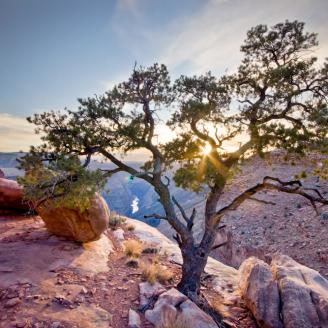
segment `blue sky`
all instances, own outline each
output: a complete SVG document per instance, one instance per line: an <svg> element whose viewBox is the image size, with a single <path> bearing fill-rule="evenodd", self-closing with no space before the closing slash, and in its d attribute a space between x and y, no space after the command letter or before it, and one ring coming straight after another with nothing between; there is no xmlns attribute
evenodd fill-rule
<svg viewBox="0 0 328 328"><path fill-rule="evenodd" d="M240 58L239 47L249 28L260 23L272 25L286 19L298 19L306 22L308 31L319 32L320 46L316 52L320 58L328 57L328 0L322 0L178 0L8 0L0 0L0 151L26 149L29 144L37 143L37 138L32 135L33 128L26 123L24 118L32 113L53 109L61 109L66 106L72 109L76 106L76 98L91 96L96 93L101 93L117 82L121 81L130 73L135 61L146 66L156 61L166 64L174 78L182 74L196 74L211 70L218 74L234 70Z"/></svg>

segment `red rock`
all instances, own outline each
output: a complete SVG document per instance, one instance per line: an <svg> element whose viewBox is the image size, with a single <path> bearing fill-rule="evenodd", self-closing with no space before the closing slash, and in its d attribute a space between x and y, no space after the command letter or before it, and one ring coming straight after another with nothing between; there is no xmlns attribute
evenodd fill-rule
<svg viewBox="0 0 328 328"><path fill-rule="evenodd" d="M251 257L243 262L239 270L240 277L239 284L241 293L246 305L252 312L260 328L282 328L283 325L280 319L280 300L278 286L277 282L275 281L271 271L270 266L263 261L254 257Z"/></svg>
<svg viewBox="0 0 328 328"><path fill-rule="evenodd" d="M53 202L49 200L37 208L37 212L45 223L48 230L55 235L62 236L81 242L88 242L98 240L103 232L108 228L109 216L109 209L104 199L98 194L96 194L91 201L91 207L82 213L77 210L54 206Z"/></svg>
<svg viewBox="0 0 328 328"><path fill-rule="evenodd" d="M21 186L15 181L9 180L4 178L0 178L0 210L18 210L20 211L25 210L25 211L29 210L29 209L28 205L23 203L23 190Z"/></svg>

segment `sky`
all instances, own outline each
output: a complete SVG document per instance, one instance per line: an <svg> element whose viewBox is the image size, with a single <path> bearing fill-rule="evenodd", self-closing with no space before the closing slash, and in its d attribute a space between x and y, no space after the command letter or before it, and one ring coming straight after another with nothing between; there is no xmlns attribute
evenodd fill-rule
<svg viewBox="0 0 328 328"><path fill-rule="evenodd" d="M26 117L34 113L65 108L73 109L77 107L77 98L101 94L117 83L128 77L135 63L149 65L157 62L166 64L173 79L182 74L191 75L203 73L209 70L218 75L235 71L241 57L239 49L248 29L258 24L273 25L286 19L305 21L307 31L318 32L320 45L317 50L317 56L321 58L328 57L328 0L168 0L0 0L0 151L10 151L27 150L31 144L37 144L40 140L33 134L33 126L26 122Z"/></svg>

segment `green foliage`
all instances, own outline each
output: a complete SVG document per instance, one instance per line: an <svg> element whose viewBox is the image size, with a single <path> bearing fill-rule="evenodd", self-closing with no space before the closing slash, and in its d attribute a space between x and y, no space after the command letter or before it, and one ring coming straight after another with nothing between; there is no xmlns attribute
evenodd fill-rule
<svg viewBox="0 0 328 328"><path fill-rule="evenodd" d="M200 162L189 162L182 164L182 166L177 169L174 176L174 180L177 186L194 191L195 192L199 192L203 190L205 186L211 187L216 186L223 187L230 176L229 173L224 166L220 166L220 164L213 161L208 157L204 157Z"/></svg>
<svg viewBox="0 0 328 328"><path fill-rule="evenodd" d="M39 147L31 147L30 151L20 163L20 167L25 170L26 174L20 181L24 188L25 198L36 204L52 197L56 203L71 207L77 207L81 210L85 210L89 205L91 196L97 191L102 189L111 172L93 171L87 169L93 155L99 154L110 160L115 159L114 153L124 154L135 149L146 147L152 147L151 142L154 135L155 120L152 115L172 101L172 91L168 71L164 65L155 64L147 68L141 67L135 67L129 79L119 84L101 96L78 100L80 105L77 111L64 110L47 112L29 117L28 121L36 125L36 133L40 134L44 144ZM135 172L129 172L133 177ZM128 165L119 169L124 170ZM84 163L79 162L84 158Z"/></svg>
<svg viewBox="0 0 328 328"><path fill-rule="evenodd" d="M35 153L30 153L21 159L20 163L20 167L26 170L25 176L18 178L18 182L24 187L24 198L36 206L40 205L48 199L52 199L55 206L64 206L68 208L77 209L82 212L86 210L90 205L90 201L94 194L99 191L104 187L105 181L101 172L87 170L82 166L78 157L73 155L57 156L55 160L51 161L48 165L43 165L39 156Z"/></svg>
<svg viewBox="0 0 328 328"><path fill-rule="evenodd" d="M306 176L308 176L306 171L303 170L302 172L296 175L295 174L295 179L304 179L308 177Z"/></svg>

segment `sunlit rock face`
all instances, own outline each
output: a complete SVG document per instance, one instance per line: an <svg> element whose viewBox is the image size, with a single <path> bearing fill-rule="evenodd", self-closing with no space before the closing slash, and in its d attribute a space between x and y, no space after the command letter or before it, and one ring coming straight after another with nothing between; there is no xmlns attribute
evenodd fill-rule
<svg viewBox="0 0 328 328"><path fill-rule="evenodd" d="M284 327L288 328L299 327L297 328L316 327L328 327L328 281L316 271L300 264L289 257L285 255L278 255L273 258L271 265L273 274L278 282L282 304L282 315L284 323Z"/></svg>
<svg viewBox="0 0 328 328"><path fill-rule="evenodd" d="M3 178L0 177L0 211L6 211L10 210L15 211L25 211L29 210L29 208L27 204L23 202L23 190L21 186L19 186L17 182ZM0 175L1 176L2 171L1 170Z"/></svg>
<svg viewBox="0 0 328 328"><path fill-rule="evenodd" d="M260 259L253 257L251 257L245 261L244 261L239 270L240 277L239 286L247 307L251 310L259 326L259 327L272 328L282 328L283 324L280 318L280 312L281 304L279 294L278 284L273 277L270 266Z"/></svg>
<svg viewBox="0 0 328 328"><path fill-rule="evenodd" d="M328 281L316 271L298 263L286 255L275 255L270 265L254 257L247 259L241 266L239 270L239 282L240 292L245 302L246 306L250 309L257 321L259 327L268 328L278 328L282 327L289 328L302 328L315 327L319 328L328 327Z"/></svg>
<svg viewBox="0 0 328 328"><path fill-rule="evenodd" d="M91 201L91 206L85 211L81 213L80 211L63 207L55 206L53 202L50 200L46 202L37 208L38 213L44 222L48 231L58 236L61 236L69 238L79 242L86 242L98 240L103 232L108 228L109 216L109 210L107 205L103 198L100 195L96 194Z"/></svg>

